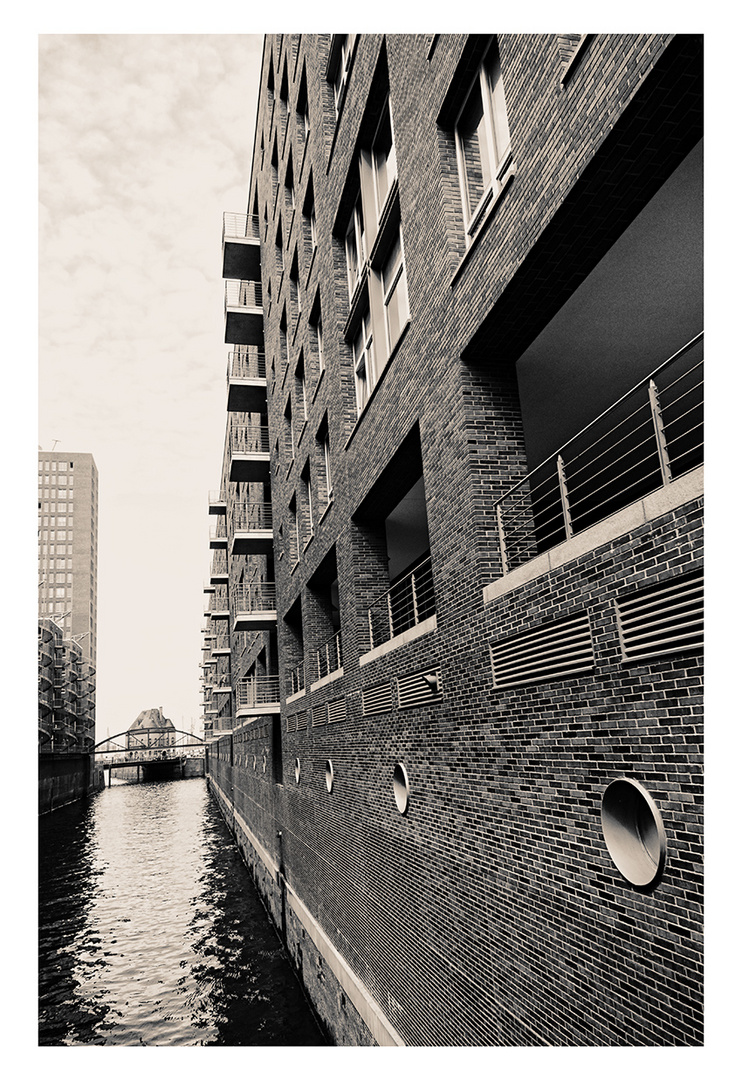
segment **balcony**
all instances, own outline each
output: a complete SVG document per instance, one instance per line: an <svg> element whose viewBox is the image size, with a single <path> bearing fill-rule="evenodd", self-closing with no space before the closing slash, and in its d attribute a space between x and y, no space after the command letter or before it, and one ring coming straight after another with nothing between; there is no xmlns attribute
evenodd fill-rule
<svg viewBox="0 0 742 1080"><path fill-rule="evenodd" d="M203 613L208 616L213 620L218 619L225 619L229 618L229 603L226 589L223 586L210 596L207 606L207 610Z"/></svg>
<svg viewBox="0 0 742 1080"><path fill-rule="evenodd" d="M226 550L227 546L226 521L220 518L215 526L211 526L209 532L209 547L213 550Z"/></svg>
<svg viewBox="0 0 742 1080"><path fill-rule="evenodd" d="M306 682L305 664L303 659L299 664L289 670L288 677L287 696L290 698L300 693L305 690Z"/></svg>
<svg viewBox="0 0 742 1080"><path fill-rule="evenodd" d="M316 652L316 681L324 680L334 673L342 671L343 665L342 642L342 632L338 631L323 644Z"/></svg>
<svg viewBox="0 0 742 1080"><path fill-rule="evenodd" d="M214 638L211 649L211 657L214 658L221 656L229 656L231 653L230 639L228 634L217 634Z"/></svg>
<svg viewBox="0 0 742 1080"><path fill-rule="evenodd" d="M228 584L229 578L226 551L222 552L217 550L213 557L210 575L210 584L214 586L222 584Z"/></svg>
<svg viewBox="0 0 742 1080"><path fill-rule="evenodd" d="M209 515L219 515L226 514L227 505L226 504L226 495L222 492L214 490L209 492Z"/></svg>
<svg viewBox="0 0 742 1080"><path fill-rule="evenodd" d="M703 463L703 336L702 332L687 344L506 493L495 506L503 576L511 572L654 493L662 490ZM596 534L595 545L602 541Z"/></svg>
<svg viewBox="0 0 742 1080"><path fill-rule="evenodd" d="M262 286L260 280L226 280L225 285L225 342L234 345L249 345L263 347L263 323Z"/></svg>
<svg viewBox="0 0 742 1080"><path fill-rule="evenodd" d="M370 649L374 649L420 626L434 616L436 612L431 560L429 556L419 563L414 569L399 580L372 604L367 613Z"/></svg>
<svg viewBox="0 0 742 1080"><path fill-rule="evenodd" d="M276 713L280 711L279 681L277 676L254 676L238 682L236 690L237 708L237 718L241 718Z"/></svg>
<svg viewBox="0 0 742 1080"><path fill-rule="evenodd" d="M255 346L239 345L228 355L227 380L227 408L228 412L260 413L265 411L267 390L265 356L264 352Z"/></svg>
<svg viewBox="0 0 742 1080"><path fill-rule="evenodd" d="M230 520L230 534L232 538L231 555L264 555L271 554L273 549L272 503L268 502L256 502L235 508Z"/></svg>
<svg viewBox="0 0 742 1080"><path fill-rule="evenodd" d="M269 435L267 426L256 424L232 425L230 429L229 443L230 461L230 480L235 482L258 483L266 483L270 477Z"/></svg>
<svg viewBox="0 0 742 1080"><path fill-rule="evenodd" d="M235 586L232 605L233 611L233 632L256 631L263 631L275 628L277 623L275 583L262 582Z"/></svg>
<svg viewBox="0 0 742 1080"><path fill-rule="evenodd" d="M261 273L260 256L259 216L253 215L223 212L222 253L223 258L222 277L228 279L241 278L258 279Z"/></svg>

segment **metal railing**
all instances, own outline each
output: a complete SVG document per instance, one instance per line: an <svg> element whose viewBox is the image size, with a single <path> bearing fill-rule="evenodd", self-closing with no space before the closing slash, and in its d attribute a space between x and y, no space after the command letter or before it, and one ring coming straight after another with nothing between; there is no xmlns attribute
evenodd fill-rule
<svg viewBox="0 0 742 1080"><path fill-rule="evenodd" d="M260 611L276 611L276 587L274 582L257 582L249 584L241 584L234 587L232 609L234 613L240 613Z"/></svg>
<svg viewBox="0 0 742 1080"><path fill-rule="evenodd" d="M279 703L280 697L278 676L257 676L239 681L237 685L236 699L238 708L248 708L259 705Z"/></svg>
<svg viewBox="0 0 742 1080"><path fill-rule="evenodd" d="M221 590L217 589L217 591L209 597L209 602L207 610L210 612L225 611L229 610L229 603L228 594L226 588L222 587Z"/></svg>
<svg viewBox="0 0 742 1080"><path fill-rule="evenodd" d="M435 614L435 597L434 593L431 557L426 557L410 572L398 581L372 604L367 613L370 645L373 648L401 634Z"/></svg>
<svg viewBox="0 0 742 1080"><path fill-rule="evenodd" d="M333 672L340 669L343 665L342 644L342 631L339 630L316 650L317 672L317 678L320 679Z"/></svg>
<svg viewBox="0 0 742 1080"><path fill-rule="evenodd" d="M265 454L269 453L269 435L267 426L255 424L248 425L233 425L230 429L230 451L231 455L242 453L258 453Z"/></svg>
<svg viewBox="0 0 742 1080"><path fill-rule="evenodd" d="M209 533L210 540L227 540L227 536L226 525L222 516L220 517L216 525L210 526Z"/></svg>
<svg viewBox="0 0 742 1080"><path fill-rule="evenodd" d="M259 239L260 220L258 215L251 215L239 213L223 212L223 239Z"/></svg>
<svg viewBox="0 0 742 1080"><path fill-rule="evenodd" d="M228 279L225 283L225 308L262 308L262 283L258 281Z"/></svg>
<svg viewBox="0 0 742 1080"><path fill-rule="evenodd" d="M210 489L208 495L208 501L210 505L221 504L226 504L226 493L220 490L214 489Z"/></svg>
<svg viewBox="0 0 742 1080"><path fill-rule="evenodd" d="M295 694L305 689L306 682L305 665L303 659L299 664L292 668L288 672L288 696Z"/></svg>
<svg viewBox="0 0 742 1080"><path fill-rule="evenodd" d="M211 571L211 575L228 575L228 566L226 557L224 552L216 552L212 560Z"/></svg>
<svg viewBox="0 0 742 1080"><path fill-rule="evenodd" d="M271 502L251 502L234 507L230 516L230 527L232 535L238 531L271 531L273 526L272 507Z"/></svg>
<svg viewBox="0 0 742 1080"><path fill-rule="evenodd" d="M237 345L228 354L227 379L266 379L266 374L265 352L254 345Z"/></svg>
<svg viewBox="0 0 742 1080"><path fill-rule="evenodd" d="M495 506L503 574L507 573L700 465L703 461L703 333L699 334L501 497Z"/></svg>

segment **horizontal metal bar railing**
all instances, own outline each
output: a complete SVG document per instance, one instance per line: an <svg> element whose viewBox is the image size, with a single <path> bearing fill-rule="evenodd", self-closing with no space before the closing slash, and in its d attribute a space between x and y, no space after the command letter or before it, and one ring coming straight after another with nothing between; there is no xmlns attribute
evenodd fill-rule
<svg viewBox="0 0 742 1080"><path fill-rule="evenodd" d="M236 531L259 531L272 530L273 523L272 506L271 502L249 502L233 509L230 515L230 530L233 536Z"/></svg>
<svg viewBox="0 0 742 1080"><path fill-rule="evenodd" d="M226 503L226 493L217 489L210 489L208 495L208 501L210 505Z"/></svg>
<svg viewBox="0 0 742 1080"><path fill-rule="evenodd" d="M223 212L223 239L259 239L260 220L259 215L227 212Z"/></svg>
<svg viewBox="0 0 742 1080"><path fill-rule="evenodd" d="M232 455L242 453L259 453L264 454L269 453L269 435L267 426L253 425L233 425L230 429L230 451Z"/></svg>
<svg viewBox="0 0 742 1080"><path fill-rule="evenodd" d="M215 593L210 595L207 610L210 612L221 612L229 610L229 604L228 593L225 587L217 588Z"/></svg>
<svg viewBox="0 0 742 1080"><path fill-rule="evenodd" d="M216 525L210 526L209 533L210 540L216 540L218 539L227 540L227 534L226 525L222 517L220 518Z"/></svg>
<svg viewBox="0 0 742 1080"><path fill-rule="evenodd" d="M228 566L226 557L223 551L217 551L212 559L211 570L211 574L212 576L228 574Z"/></svg>
<svg viewBox="0 0 742 1080"><path fill-rule="evenodd" d="M263 299L262 294L262 283L258 281L241 281L229 278L225 283L225 308L262 308Z"/></svg>
<svg viewBox="0 0 742 1080"><path fill-rule="evenodd" d="M228 354L227 379L266 379L266 374L265 352L254 345L237 345Z"/></svg>
<svg viewBox="0 0 742 1080"><path fill-rule="evenodd" d="M240 613L260 611L274 611L276 607L276 587L274 582L258 582L260 583L242 584L234 587L233 592L232 609L233 613Z"/></svg>
<svg viewBox="0 0 742 1080"><path fill-rule="evenodd" d="M305 689L306 681L305 662L302 660L299 664L295 666L288 671L288 686L287 693L290 695L295 694Z"/></svg>
<svg viewBox="0 0 742 1080"><path fill-rule="evenodd" d="M329 674L340 669L343 665L342 642L342 631L339 630L322 645L317 649L316 654L317 680L323 678Z"/></svg>
<svg viewBox="0 0 742 1080"><path fill-rule="evenodd" d="M369 607L367 614L370 649L399 635L435 614L435 597L434 593L431 557L423 560L410 572L398 581Z"/></svg>
<svg viewBox="0 0 742 1080"><path fill-rule="evenodd" d="M682 475L703 462L703 333L699 334L596 418L501 497L495 506L503 574L508 572Z"/></svg>
<svg viewBox="0 0 742 1080"><path fill-rule="evenodd" d="M278 676L258 676L238 681L236 691L237 708L247 708L258 705L278 703L280 699Z"/></svg>

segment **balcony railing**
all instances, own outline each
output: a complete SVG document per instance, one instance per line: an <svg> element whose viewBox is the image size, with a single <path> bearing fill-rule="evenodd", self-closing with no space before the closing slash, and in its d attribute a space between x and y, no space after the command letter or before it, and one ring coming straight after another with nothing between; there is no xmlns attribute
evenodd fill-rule
<svg viewBox="0 0 742 1080"><path fill-rule="evenodd" d="M416 566L413 570L398 581L385 593L374 602L368 610L368 621L370 648L373 648L401 634L417 625L435 614L435 601L431 560L429 556Z"/></svg>
<svg viewBox="0 0 742 1080"><path fill-rule="evenodd" d="M250 345L238 345L228 353L227 379L266 379L266 373L265 352L256 346Z"/></svg>
<svg viewBox="0 0 742 1080"><path fill-rule="evenodd" d="M288 685L287 692L289 696L296 694L305 689L306 682L305 669L305 664L303 659L299 664L292 668L288 672Z"/></svg>
<svg viewBox="0 0 742 1080"><path fill-rule="evenodd" d="M238 681L236 697L238 709L245 709L263 705L272 705L278 703L280 699L278 680L278 676L257 676Z"/></svg>
<svg viewBox="0 0 742 1080"><path fill-rule="evenodd" d="M329 674L340 669L343 665L342 646L342 631L338 632L330 638L316 651L317 679L323 678Z"/></svg>
<svg viewBox="0 0 742 1080"><path fill-rule="evenodd" d="M229 602L226 590L223 589L210 596L207 609L208 613L223 612L229 611Z"/></svg>
<svg viewBox="0 0 742 1080"><path fill-rule="evenodd" d="M223 239L260 239L260 224L259 215L250 215L238 213L223 212Z"/></svg>
<svg viewBox="0 0 742 1080"><path fill-rule="evenodd" d="M703 333L698 335L510 490L495 505L503 573L507 573L674 480L703 463Z"/></svg>
<svg viewBox="0 0 742 1080"><path fill-rule="evenodd" d="M225 308L242 308L251 309L262 308L262 284L258 281L239 281L230 279L225 282Z"/></svg>
<svg viewBox="0 0 742 1080"><path fill-rule="evenodd" d="M230 530L232 534L238 531L271 531L273 523L272 512L272 504L268 502L251 502L234 508L230 516Z"/></svg>
<svg viewBox="0 0 742 1080"><path fill-rule="evenodd" d="M233 609L235 613L242 613L256 611L274 611L276 607L276 587L274 582L261 582L257 583L236 585L233 590Z"/></svg>
<svg viewBox="0 0 742 1080"><path fill-rule="evenodd" d="M269 435L267 426L255 424L249 425L233 425L230 429L230 454L269 454Z"/></svg>
<svg viewBox="0 0 742 1080"><path fill-rule="evenodd" d="M226 545L227 537L226 526L223 519L220 519L216 525L210 527L209 534L210 542L216 542L223 541L225 547Z"/></svg>
<svg viewBox="0 0 742 1080"><path fill-rule="evenodd" d="M208 492L208 501L210 506L217 506L226 505L226 493L219 490L213 489Z"/></svg>

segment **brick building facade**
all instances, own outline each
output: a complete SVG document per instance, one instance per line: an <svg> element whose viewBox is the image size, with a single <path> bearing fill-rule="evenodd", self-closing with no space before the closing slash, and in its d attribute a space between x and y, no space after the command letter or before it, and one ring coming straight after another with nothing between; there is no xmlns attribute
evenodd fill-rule
<svg viewBox="0 0 742 1080"><path fill-rule="evenodd" d="M702 41L696 36L662 35L280 35L266 37L246 215L226 214L223 239L229 415L220 488L209 500L216 523L203 646L208 777L323 1024L338 1045L699 1045L701 1038L702 155Z"/></svg>

